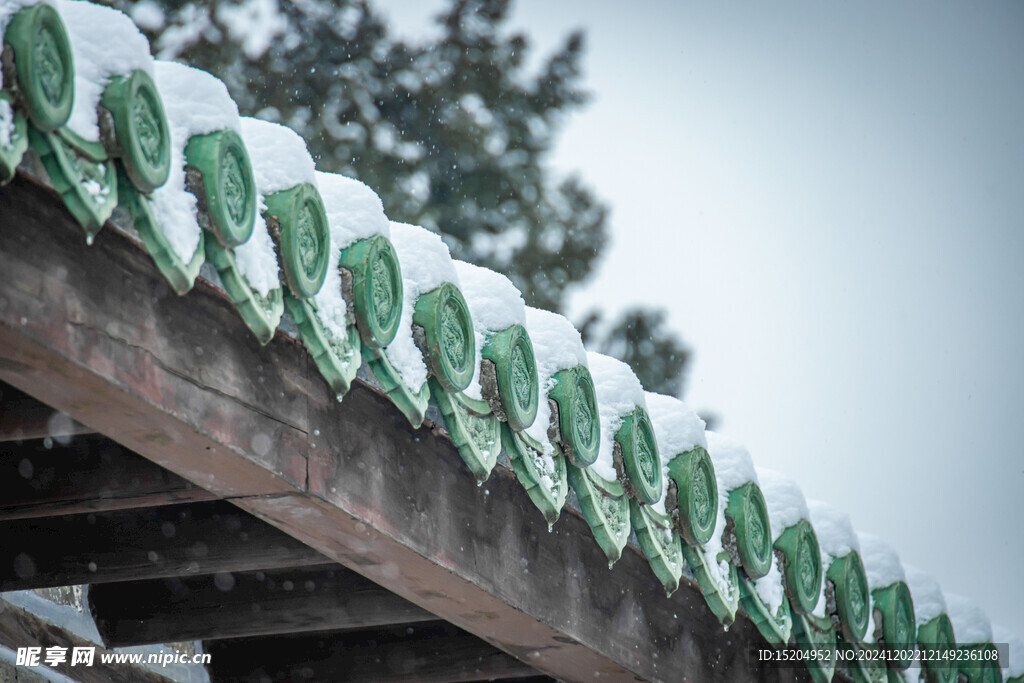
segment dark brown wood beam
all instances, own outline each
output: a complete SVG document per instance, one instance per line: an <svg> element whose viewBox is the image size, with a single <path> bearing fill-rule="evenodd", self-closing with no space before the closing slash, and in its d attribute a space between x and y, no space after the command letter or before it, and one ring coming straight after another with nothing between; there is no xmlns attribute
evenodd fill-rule
<svg viewBox="0 0 1024 683"><path fill-rule="evenodd" d="M82 434L94 433L94 430L72 419L66 414L56 410L7 384L0 383L0 444L15 441L23 441L48 437L61 439Z"/></svg>
<svg viewBox="0 0 1024 683"><path fill-rule="evenodd" d="M25 609L10 604L0 599L0 645L17 652L18 648L29 647L42 647L40 661L44 658L47 648L56 647L66 648L66 660L52 669L43 663L37 668L7 667L0 661L0 681L23 681L27 683L52 679L39 675L51 669L79 683L108 683L112 681L129 681L133 683L172 683L171 679L158 674L138 664L122 663L103 663L101 657L107 650L33 614ZM71 655L74 647L95 648L92 667L81 664L71 665Z"/></svg>
<svg viewBox="0 0 1024 683"><path fill-rule="evenodd" d="M325 558L317 551L226 502L215 501L135 510L91 513L56 517L15 520L0 524L0 591L120 581L323 564Z"/></svg>
<svg viewBox="0 0 1024 683"><path fill-rule="evenodd" d="M72 437L64 443L41 440L0 444L0 521L79 513L150 507L173 503L215 500L216 495L99 435Z"/></svg>
<svg viewBox="0 0 1024 683"><path fill-rule="evenodd" d="M82 232L52 193L21 176L0 192L0 377L187 479L226 498L395 593L561 680L669 680L792 680L800 671L763 669L754 653L765 642L744 616L725 635L694 584L687 582L669 599L639 550L630 545L612 571L581 516L567 509L551 533L508 467L500 466L480 489L443 430L430 424L413 431L386 397L359 380L338 404L303 346L281 331L265 348L257 343L222 292L201 280L187 296L176 297L136 242L107 227L87 249Z"/></svg>
<svg viewBox="0 0 1024 683"><path fill-rule="evenodd" d="M91 586L88 592L89 603L100 634L107 647L331 630L358 629L438 620L436 616L391 593L358 574L336 564L323 566L115 583Z"/></svg>
<svg viewBox="0 0 1024 683"><path fill-rule="evenodd" d="M211 680L218 682L270 680L402 683L444 683L483 680L501 680L526 677L537 674L535 670L476 637L445 622L433 622L404 627L343 633L218 641L203 644L211 655Z"/></svg>

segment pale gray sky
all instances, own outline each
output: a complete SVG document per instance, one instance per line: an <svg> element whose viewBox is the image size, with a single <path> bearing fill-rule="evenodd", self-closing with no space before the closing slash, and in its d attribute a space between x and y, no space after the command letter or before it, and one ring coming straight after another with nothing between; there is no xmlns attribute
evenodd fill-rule
<svg viewBox="0 0 1024 683"><path fill-rule="evenodd" d="M929 570L947 591L972 597L998 622L1024 637L1024 450L1016 436L1024 410L1024 49L1024 3L935 0L741 3L733 2L518 0L511 25L525 30L545 52L573 27L587 29L586 82L596 96L584 112L569 119L552 165L576 171L611 205L614 245L593 281L573 298L576 312L598 305L613 312L633 302L665 306L695 354L685 399L722 416L721 430L744 441L759 464L795 477L809 498L823 499L849 512L858 529L885 537L907 562ZM378 5L408 38L435 30L427 22L444 0L380 0Z"/></svg>

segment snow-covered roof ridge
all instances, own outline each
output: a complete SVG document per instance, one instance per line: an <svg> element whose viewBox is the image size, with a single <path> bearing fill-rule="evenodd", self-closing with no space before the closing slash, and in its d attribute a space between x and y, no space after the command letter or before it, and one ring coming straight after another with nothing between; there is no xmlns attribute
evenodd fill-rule
<svg viewBox="0 0 1024 683"><path fill-rule="evenodd" d="M810 522L810 513L802 491L796 481L782 474L770 469L755 467L759 483L768 511L773 541L778 539L786 529L795 525L802 519Z"/></svg>
<svg viewBox="0 0 1024 683"><path fill-rule="evenodd" d="M67 123L68 128L84 139L95 142L101 140L96 108L111 77L126 75L137 68L153 76L153 61L148 40L128 16L119 11L83 0L56 0L55 5L62 17L71 44L75 69L75 97L71 115Z"/></svg>
<svg viewBox="0 0 1024 683"><path fill-rule="evenodd" d="M706 434L707 448L714 464L716 475L718 479L720 499L727 500L728 491L732 490L748 482L758 483L758 477L750 453L741 443L730 437L708 430Z"/></svg>
<svg viewBox="0 0 1024 683"><path fill-rule="evenodd" d="M222 81L208 72L176 62L156 60L153 65L154 77L161 95L165 112L168 118L184 128L191 135L200 135L221 130L232 130L241 134L241 125L237 106Z"/></svg>
<svg viewBox="0 0 1024 683"><path fill-rule="evenodd" d="M807 505L810 516L810 520L815 530L823 557L839 558L848 554L852 551L860 552L860 543L849 516L844 512L826 503L816 500L808 500Z"/></svg>
<svg viewBox="0 0 1024 683"><path fill-rule="evenodd" d="M881 589L901 581L905 581L903 566L896 551L881 538L867 533L858 533L858 539L861 547L860 553L867 577L870 590Z"/></svg>
<svg viewBox="0 0 1024 683"><path fill-rule="evenodd" d="M993 634L991 624L985 612L973 601L963 596L957 594L945 593L945 601L948 615L952 623L957 643L967 645L993 642Z"/></svg>
<svg viewBox="0 0 1024 683"><path fill-rule="evenodd" d="M263 196L292 188L306 182L318 188L314 162L302 137L290 128L282 125L251 117L240 117L241 132L250 157L259 194Z"/></svg>
<svg viewBox="0 0 1024 683"><path fill-rule="evenodd" d="M547 397L555 384L554 375L560 371L582 365L586 367L588 363L586 351L580 334L568 319L559 314L544 310L527 306L525 310L526 327L534 349L540 392L537 414L533 424L525 430L531 438L543 445L545 452L550 452L551 446L548 437L548 428L551 418L551 412Z"/></svg>
<svg viewBox="0 0 1024 683"><path fill-rule="evenodd" d="M382 202L376 192L364 183L340 174L316 171L315 175L317 183L327 214L332 239L339 249L343 249L358 240L378 235L390 238L390 222L385 214Z"/></svg>
<svg viewBox="0 0 1024 683"><path fill-rule="evenodd" d="M947 612L946 602L939 583L929 574L913 565L903 564L907 584L911 592L913 599L916 624L922 625Z"/></svg>
<svg viewBox="0 0 1024 683"><path fill-rule="evenodd" d="M617 480L618 476L613 457L613 448L614 435L622 424L623 418L631 413L638 407L646 409L645 393L641 384L633 371L626 363L601 353L587 352L587 361L594 384L601 424L600 448L598 458L591 466L596 474L607 480Z"/></svg>
<svg viewBox="0 0 1024 683"><path fill-rule="evenodd" d="M668 481L669 476L667 467L674 457L700 447L706 449L705 422L688 406L677 398L652 392L645 392L646 407L653 427L663 467L664 481ZM663 489L661 498L652 507L659 513L666 514L665 500L668 492L667 484Z"/></svg>
<svg viewBox="0 0 1024 683"><path fill-rule="evenodd" d="M499 331L515 324L526 325L526 307L522 295L509 278L495 271L460 260L453 260L463 294L471 311L475 329L484 333Z"/></svg>
<svg viewBox="0 0 1024 683"><path fill-rule="evenodd" d="M416 391L427 381L428 373L422 352L412 337L412 324L415 305L419 296L436 288L447 282L459 286L459 280L450 255L450 251L438 235L423 227L396 222L390 222L391 240L400 263L404 289L402 313L398 334L386 350L388 357L399 372L406 386Z"/></svg>
<svg viewBox="0 0 1024 683"><path fill-rule="evenodd" d="M698 446L707 449L707 439L705 433L706 424L693 409L680 399L655 392L645 392L647 410L653 424L659 448L666 460L689 451Z"/></svg>

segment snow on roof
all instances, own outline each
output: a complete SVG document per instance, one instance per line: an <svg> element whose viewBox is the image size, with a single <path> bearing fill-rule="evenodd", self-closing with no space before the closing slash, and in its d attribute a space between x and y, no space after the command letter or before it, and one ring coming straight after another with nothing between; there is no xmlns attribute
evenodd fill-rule
<svg viewBox="0 0 1024 683"><path fill-rule="evenodd" d="M391 239L400 263L404 290L403 306L398 334L386 350L388 357L398 370L405 384L416 392L429 376L421 351L412 338L412 319L417 298L422 294L430 291L446 282L458 285L459 281L448 248L438 235L422 227L395 222L390 223Z"/></svg>
<svg viewBox="0 0 1024 683"><path fill-rule="evenodd" d="M899 581L904 581L905 577L902 564L896 551L879 537L864 533L857 533L861 548L860 553L864 566L870 590L884 588Z"/></svg>
<svg viewBox="0 0 1024 683"><path fill-rule="evenodd" d="M494 271L463 261L455 260L454 264L464 296L470 308L475 328L484 334L499 331L515 324L525 325L526 319L525 304L521 293L507 277Z"/></svg>
<svg viewBox="0 0 1024 683"><path fill-rule="evenodd" d="M771 528L773 541L778 539L786 529L796 524L801 519L810 521L810 514L803 493L796 481L773 470L760 468L755 468L768 512Z"/></svg>
<svg viewBox="0 0 1024 683"><path fill-rule="evenodd" d="M645 392L647 409L656 433L659 449L668 459L691 450L697 446L708 448L705 432L706 423L686 403L677 398L653 392Z"/></svg>
<svg viewBox="0 0 1024 683"><path fill-rule="evenodd" d="M948 615L952 623L955 637L958 644L964 645L993 642L993 634L991 625L985 612L971 600L960 595L946 593L945 598Z"/></svg>
<svg viewBox="0 0 1024 683"><path fill-rule="evenodd" d="M230 96L223 82L208 72L178 63L158 60L154 64L154 77L163 100L163 105L169 120L182 127L191 135L200 135L221 130L241 131L237 105Z"/></svg>
<svg viewBox="0 0 1024 683"><path fill-rule="evenodd" d="M128 16L116 10L81 0L58 0L55 4L61 15L71 43L75 72L75 100L67 127L86 140L99 141L100 133L97 118L97 107L107 83L111 77L127 74L138 68L153 76L153 62L148 41Z"/></svg>
<svg viewBox="0 0 1024 683"><path fill-rule="evenodd" d="M652 392L645 392L645 399L649 416L653 425L664 470L664 482L668 480L667 464L676 456L689 451L698 445L706 449L705 422L690 408L682 401L676 398ZM665 498L669 488L664 485L661 498L652 507L661 514L665 514Z"/></svg>
<svg viewBox="0 0 1024 683"><path fill-rule="evenodd" d="M461 290L469 308L474 327L476 357L473 378L465 393L473 398L481 398L480 374L481 354L488 334L504 329L512 325L525 323L525 304L519 291L507 277L494 271L465 262L456 260L453 264L457 273Z"/></svg>
<svg viewBox="0 0 1024 683"><path fill-rule="evenodd" d="M1024 641L1015 633L998 625L992 625L993 642L999 644L1005 643L1008 647L1007 660L1000 663L1004 665L1004 679L1017 677L1024 675Z"/></svg>
<svg viewBox="0 0 1024 683"><path fill-rule="evenodd" d="M706 431L706 437L709 455L712 459L718 481L720 499L727 501L728 492L750 481L759 482L749 451L741 444L732 438L713 431Z"/></svg>
<svg viewBox="0 0 1024 683"><path fill-rule="evenodd" d="M390 222L386 217L380 197L370 188L362 182L339 174L317 171L315 175L318 187L326 209L332 241L342 250L358 240L380 235L390 238Z"/></svg>
<svg viewBox="0 0 1024 683"><path fill-rule="evenodd" d="M580 334L568 319L556 313L526 306L525 312L526 328L533 344L537 367L540 392L537 415L534 422L526 431L529 436L543 445L546 453L551 450L547 432L551 417L547 396L554 385L553 376L559 371L580 365L587 366L587 356Z"/></svg>
<svg viewBox="0 0 1024 683"><path fill-rule="evenodd" d="M259 194L263 196L292 188L302 183L308 183L317 188L317 181L314 162L308 151L304 140L289 127L250 117L241 117L241 132L250 157Z"/></svg>
<svg viewBox="0 0 1024 683"><path fill-rule="evenodd" d="M947 611L946 604L940 585L931 575L912 565L904 564L904 568L907 584L911 592L914 607L916 625L924 624Z"/></svg>
<svg viewBox="0 0 1024 683"><path fill-rule="evenodd" d="M597 459L591 466L596 474L607 480L617 480L617 475L613 460L613 437L621 425L624 417L634 411L637 406L646 408L645 393L637 377L626 363L612 357L593 352L587 352L587 361L594 383L601 423L600 451Z"/></svg>
<svg viewBox="0 0 1024 683"><path fill-rule="evenodd" d="M859 553L860 547L859 540L848 515L844 512L826 503L815 500L808 500L807 504L811 522L814 527L822 554L825 561L823 566L827 567L830 558L836 558L843 557L853 550Z"/></svg>
<svg viewBox="0 0 1024 683"><path fill-rule="evenodd" d="M330 238L329 264L322 287L314 298L320 318L336 338L344 339L346 335L347 317L347 304L342 295L341 275L337 267L342 249L361 239L377 235L390 236L390 223L386 217L379 197L366 185L358 181L338 174L315 171L315 179L323 201L327 218Z"/></svg>
<svg viewBox="0 0 1024 683"><path fill-rule="evenodd" d="M207 72L177 63L157 61L154 65L154 80L162 98L168 122L171 142L171 156L169 176L165 185L154 190L151 197L158 224L178 258L187 263L193 256L202 232L196 216L197 200L186 188L184 149L191 137L225 129L239 131L240 127L237 107L221 81Z"/></svg>

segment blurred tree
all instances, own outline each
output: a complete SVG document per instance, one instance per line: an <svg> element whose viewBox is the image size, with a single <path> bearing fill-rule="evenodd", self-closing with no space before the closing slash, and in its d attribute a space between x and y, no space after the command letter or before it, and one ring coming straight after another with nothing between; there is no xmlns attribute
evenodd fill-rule
<svg viewBox="0 0 1024 683"><path fill-rule="evenodd" d="M286 124L303 136L319 168L356 177L378 191L390 218L427 227L442 234L454 256L507 274L532 306L563 311L569 286L587 279L607 242L606 209L575 176L557 179L543 166L562 119L587 100L581 82L582 33L574 33L531 75L524 65L529 46L526 36L502 31L510 11L510 0L454 0L437 19L442 32L430 41L412 44L393 38L366 0L298 0L270 4L257 1L114 0L146 33L160 59L179 59L223 79L242 113ZM633 326L612 326L597 347L630 349L628 361L645 378L659 378L651 387L680 387L686 355L657 312L635 311ZM672 360L643 355L672 351ZM646 341L635 336L649 331L658 336Z"/></svg>
<svg viewBox="0 0 1024 683"><path fill-rule="evenodd" d="M589 314L579 329L588 350L595 351L618 358L629 364L646 390L676 396L682 396L686 367L691 353L680 341L672 329L667 326L664 311L635 307L623 311L619 317L609 322L602 314L593 311Z"/></svg>

